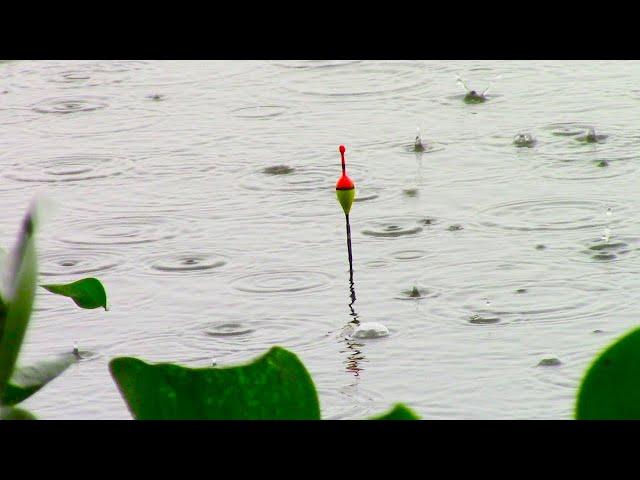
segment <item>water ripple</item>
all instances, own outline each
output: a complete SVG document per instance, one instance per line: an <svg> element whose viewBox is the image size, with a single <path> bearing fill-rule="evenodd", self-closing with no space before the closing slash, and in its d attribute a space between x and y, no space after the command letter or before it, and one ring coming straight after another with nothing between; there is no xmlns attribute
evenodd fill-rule
<svg viewBox="0 0 640 480"><path fill-rule="evenodd" d="M282 85L284 89L300 94L306 97L327 97L343 100L369 100L373 98L391 98L400 94L415 94L425 88L430 82L428 75L423 71L410 62L368 62L357 65L345 66L339 68L309 69L291 69L283 75Z"/></svg>
<svg viewBox="0 0 640 480"><path fill-rule="evenodd" d="M37 103L32 107L34 111L41 113L64 114L70 114L80 112L87 112L107 108L109 104L104 97L78 96L73 96L71 97L62 97L46 99Z"/></svg>
<svg viewBox="0 0 640 480"><path fill-rule="evenodd" d="M489 227L494 227L506 230L527 231L567 231L592 228L605 226L608 222L604 214L604 205L610 206L618 213L615 218L610 221L611 225L619 224L629 219L628 215L629 207L614 200L587 200L560 198L545 198L545 199L503 203L480 210L477 215L481 218L480 224Z"/></svg>
<svg viewBox="0 0 640 480"><path fill-rule="evenodd" d="M91 220L78 220L71 222L65 222L67 229L57 235L60 240L66 243L78 245L127 245L147 243L173 238L188 231L187 222L183 217L173 218L162 216L135 216L134 215Z"/></svg>
<svg viewBox="0 0 640 480"><path fill-rule="evenodd" d="M382 238L392 238L417 234L423 231L423 224L421 224L422 217L385 217L374 220L367 221L367 227L361 232L365 235Z"/></svg>
<svg viewBox="0 0 640 480"><path fill-rule="evenodd" d="M637 304L633 294L623 297L617 294L620 288L614 275L603 273L586 274L579 278L552 276L539 264L519 261L511 263L492 261L476 261L445 268L455 273L455 278L464 278L461 282L452 283L446 279L454 277L442 270L436 284L442 293L438 300L438 307L430 309L430 314L448 320L456 319L465 323L474 318L494 319L501 324L527 322L550 324L574 322L625 311ZM433 279L433 273L421 280L421 284L428 286Z"/></svg>
<svg viewBox="0 0 640 480"><path fill-rule="evenodd" d="M232 283L233 288L242 292L264 294L298 294L304 292L322 290L329 287L332 277L325 273L317 271L304 271L289 270L285 271L271 271L242 276L234 280Z"/></svg>
<svg viewBox="0 0 640 480"><path fill-rule="evenodd" d="M219 320L190 325L184 328L177 339L188 350L216 358L218 365L232 364L238 361L243 361L276 345L291 349L299 354L303 354L326 342L332 341L328 333L331 326L326 320L311 315L307 317L280 315L276 316L259 313L254 317L243 320Z"/></svg>
<svg viewBox="0 0 640 480"><path fill-rule="evenodd" d="M123 259L118 254L111 252L101 251L93 249L80 249L76 248L71 251L63 252L53 251L49 253L41 254L39 258L40 264L40 274L46 276L73 275L102 272L113 269L123 263Z"/></svg>
<svg viewBox="0 0 640 480"><path fill-rule="evenodd" d="M39 153L28 152L25 156L24 152L14 151L9 156L16 158L15 163L7 167L3 175L8 178L21 182L34 182L49 183L83 181L110 177L118 175L132 168L133 163L130 158L123 156L101 154L89 152L85 154L70 154L52 157Z"/></svg>
<svg viewBox="0 0 640 480"><path fill-rule="evenodd" d="M103 97L75 96L73 97L58 97L43 100L33 105L32 109L42 115L55 116L57 120L39 122L33 127L45 135L69 135L79 138L87 136L97 136L128 132L155 126L168 119L167 113L157 109L145 108L126 102L114 102L112 98Z"/></svg>
<svg viewBox="0 0 640 480"><path fill-rule="evenodd" d="M262 119L267 119L279 116L287 112L288 108L289 107L276 105L257 105L259 106L254 106L238 108L232 110L231 113L239 118Z"/></svg>
<svg viewBox="0 0 640 480"><path fill-rule="evenodd" d="M157 275L191 276L196 275L207 275L226 265L228 261L226 257L218 254L206 252L188 251L190 252L172 252L145 258L144 261L147 265L147 272Z"/></svg>

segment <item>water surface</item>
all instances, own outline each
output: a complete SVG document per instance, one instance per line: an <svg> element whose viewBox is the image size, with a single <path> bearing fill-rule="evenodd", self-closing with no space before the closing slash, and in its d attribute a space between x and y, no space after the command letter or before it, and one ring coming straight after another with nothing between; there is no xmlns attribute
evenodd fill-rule
<svg viewBox="0 0 640 480"><path fill-rule="evenodd" d="M24 404L43 419L130 418L106 367L116 355L135 355L150 361L172 361L194 366L226 365L251 359L272 345L286 346L301 356L317 383L324 417L362 418L403 400L425 418L571 418L577 384L595 353L637 323L640 284L633 279L638 270L638 168L640 99L638 62L418 62L192 61L52 62L15 61L0 64L0 125L3 131L0 182L0 241L11 243L24 210L35 194L45 195L51 206L38 238L42 277L57 283L94 275L102 279L108 289L111 311L78 310L69 300L40 291L22 358L25 362L72 348L74 341L89 355ZM355 313L361 322L380 322L390 334L378 339L345 338L344 327L352 320L344 220L333 192L339 169L338 144L346 144L349 173L357 184L359 198L350 214L355 266ZM465 105L456 74L480 91L497 75L484 104ZM532 148L516 148L512 138L524 131L538 140ZM411 151L417 126L427 149L421 155ZM603 139L592 143L578 141L591 126ZM611 229L610 247L601 247L604 228ZM421 297L407 295L416 287Z"/></svg>

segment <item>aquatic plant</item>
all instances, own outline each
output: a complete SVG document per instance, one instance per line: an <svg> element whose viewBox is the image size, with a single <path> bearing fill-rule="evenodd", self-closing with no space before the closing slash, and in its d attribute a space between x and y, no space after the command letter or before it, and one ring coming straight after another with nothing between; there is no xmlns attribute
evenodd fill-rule
<svg viewBox="0 0 640 480"><path fill-rule="evenodd" d="M37 260L34 236L36 223L34 206L26 213L14 250L8 255L0 251L0 269L4 275L0 296L0 419L36 419L31 413L15 406L38 391L45 385L65 371L70 365L78 360L77 352L68 352L51 359L42 361L27 367L17 367L16 365L31 315L37 283ZM106 296L102 284L96 279L84 279L69 285L46 286L50 291L71 297L82 308L106 307Z"/></svg>
<svg viewBox="0 0 640 480"><path fill-rule="evenodd" d="M575 419L623 419L627 420L640 419L640 327L628 333L608 347L599 355L595 359L587 371L583 379L577 395L575 414Z"/></svg>
<svg viewBox="0 0 640 480"><path fill-rule="evenodd" d="M253 420L321 420L319 400L314 383L304 365L295 354L280 347L273 347L265 354L245 365L222 368L190 368L168 363L153 365L132 357L114 358L109 365L110 371L133 417L140 420L214 419ZM419 418L404 405L398 404L392 410L372 419L385 420L408 420Z"/></svg>
<svg viewBox="0 0 640 480"><path fill-rule="evenodd" d="M107 311L107 302L106 293L102 284L97 278L86 278L67 284L58 284L40 285L44 288L52 293L71 298L75 304L84 309L93 309L102 307Z"/></svg>

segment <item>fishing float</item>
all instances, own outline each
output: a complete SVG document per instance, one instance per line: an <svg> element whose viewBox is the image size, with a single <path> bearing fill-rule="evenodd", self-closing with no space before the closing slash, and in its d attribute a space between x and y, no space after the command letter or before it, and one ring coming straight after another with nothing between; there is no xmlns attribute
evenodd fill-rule
<svg viewBox="0 0 640 480"><path fill-rule="evenodd" d="M342 174L336 184L336 196L345 214L346 222L347 242L350 277L350 281L353 282L353 261L352 254L351 233L349 215L355 196L355 184L351 178L347 175L346 170L345 153L346 149L344 145L340 145L339 150L341 157Z"/></svg>
<svg viewBox="0 0 640 480"><path fill-rule="evenodd" d="M336 196L345 214L350 278L350 297L351 301L349 305L351 312L352 319L351 324L353 338L375 338L389 335L389 330L382 324L375 322L360 323L358 316L353 307L356 300L353 278L353 263L349 214L355 198L355 184L351 178L347 175L346 170L345 154L346 148L340 144L339 149L341 156L342 175L338 180L336 184Z"/></svg>

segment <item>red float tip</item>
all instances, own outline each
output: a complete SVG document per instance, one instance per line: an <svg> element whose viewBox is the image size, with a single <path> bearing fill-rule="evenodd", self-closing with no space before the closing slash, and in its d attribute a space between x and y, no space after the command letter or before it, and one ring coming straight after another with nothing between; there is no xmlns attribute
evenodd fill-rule
<svg viewBox="0 0 640 480"><path fill-rule="evenodd" d="M340 145L339 148L340 153L343 154L345 153L346 149L344 145Z"/></svg>

